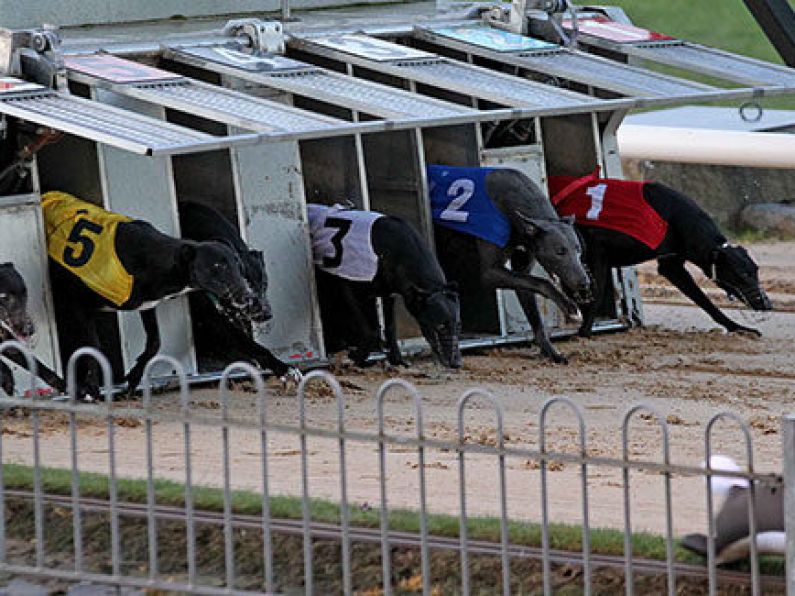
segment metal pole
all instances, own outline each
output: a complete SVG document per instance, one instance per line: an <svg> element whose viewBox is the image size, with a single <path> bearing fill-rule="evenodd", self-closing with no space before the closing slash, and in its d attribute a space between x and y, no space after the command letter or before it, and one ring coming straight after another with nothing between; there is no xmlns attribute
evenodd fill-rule
<svg viewBox="0 0 795 596"><path fill-rule="evenodd" d="M291 19L290 4L290 0L281 0L281 22L285 22Z"/></svg>
<svg viewBox="0 0 795 596"><path fill-rule="evenodd" d="M787 544L786 557L787 587L787 595L795 596L795 415L790 415L783 418L782 422L783 450L783 464L785 511L785 527Z"/></svg>

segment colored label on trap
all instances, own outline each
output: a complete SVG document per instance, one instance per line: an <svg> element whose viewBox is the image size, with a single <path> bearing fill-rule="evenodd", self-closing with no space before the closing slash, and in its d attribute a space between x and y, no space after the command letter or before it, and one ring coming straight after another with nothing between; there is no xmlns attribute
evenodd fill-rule
<svg viewBox="0 0 795 596"><path fill-rule="evenodd" d="M676 38L667 35L658 33L632 25L619 23L603 17L598 17L589 19L578 19L577 24L579 33L620 43L647 42L651 41L672 40ZM563 20L563 27L569 30L573 29L572 20Z"/></svg>
<svg viewBox="0 0 795 596"><path fill-rule="evenodd" d="M66 56L65 63L67 68L84 74L119 84L171 80L183 77L173 73L107 54L90 54L92 55Z"/></svg>
<svg viewBox="0 0 795 596"><path fill-rule="evenodd" d="M436 56L433 54L368 36L349 34L310 40L316 44L331 49L376 61L409 60L431 58Z"/></svg>
<svg viewBox="0 0 795 596"><path fill-rule="evenodd" d="M41 85L35 83L31 83L14 77L0 77L0 94L22 93L27 92L46 90L47 88Z"/></svg>
<svg viewBox="0 0 795 596"><path fill-rule="evenodd" d="M225 47L193 47L189 48L180 48L177 53L197 59L221 64L230 67L251 72L273 72L303 70L315 67L309 64L278 55L260 55L248 54L236 49Z"/></svg>
<svg viewBox="0 0 795 596"><path fill-rule="evenodd" d="M482 25L467 25L459 27L439 27L428 29L434 34L465 42L474 45L501 52L510 52L553 49L559 47L555 44Z"/></svg>

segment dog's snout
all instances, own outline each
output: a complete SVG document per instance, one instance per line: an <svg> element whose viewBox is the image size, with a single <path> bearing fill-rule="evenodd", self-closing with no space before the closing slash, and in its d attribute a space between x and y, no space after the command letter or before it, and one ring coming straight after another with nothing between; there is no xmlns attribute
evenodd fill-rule
<svg viewBox="0 0 795 596"><path fill-rule="evenodd" d="M22 331L21 335L25 337L29 337L34 335L36 329L34 324L32 320L27 320L22 327Z"/></svg>

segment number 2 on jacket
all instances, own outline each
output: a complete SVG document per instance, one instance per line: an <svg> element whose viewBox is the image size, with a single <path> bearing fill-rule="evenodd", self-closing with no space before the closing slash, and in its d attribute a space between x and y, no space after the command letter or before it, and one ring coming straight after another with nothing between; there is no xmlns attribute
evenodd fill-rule
<svg viewBox="0 0 795 596"><path fill-rule="evenodd" d="M461 210L473 195L475 188L475 182L469 179L463 178L451 183L446 194L453 199L447 207L439 216L442 220L463 223L468 221L469 212Z"/></svg>

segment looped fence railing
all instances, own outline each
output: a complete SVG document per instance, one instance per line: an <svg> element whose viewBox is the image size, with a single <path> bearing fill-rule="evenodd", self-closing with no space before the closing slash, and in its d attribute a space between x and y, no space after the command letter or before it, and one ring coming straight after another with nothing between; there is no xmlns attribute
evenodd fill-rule
<svg viewBox="0 0 795 596"><path fill-rule="evenodd" d="M425 436L426 405L416 386L399 378L386 381L374 393L375 420L351 416L340 381L326 371L309 372L299 383L294 397L270 390L258 368L235 362L220 375L217 393L195 394L180 363L167 355L155 358L143 369L142 398L114 399L110 363L95 349L78 350L67 364L68 401L53 400L31 391L32 400L11 396L0 403L0 464L9 463L12 452L30 464L30 492L7 489L5 465L0 465L0 509L8 511L9 499L29 498L32 506L30 565L9 561L7 516L0 520L0 570L32 577L201 593L273 593L297 588L313 594L328 590L328 541L333 541L339 567L337 590L347 595L374 586L362 584L359 544L380 544L381 578L368 575L386 595L407 586L395 563L396 553L407 548L418 561L413 587L431 595L441 585L467 595L483 588L478 556L492 557L499 566L488 588L510 594L525 587L515 564L519 558L537 557L545 594L555 589L554 567L564 561L583 569L577 580L584 594L590 594L599 569L607 564L623 568L626 594L635 593L635 572L665 574L668 594L677 593L677 579L695 573L691 565L680 577L674 553L672 477L706 480L707 563L703 575L711 593L716 593L726 572L716 567L713 477L725 476L749 483L749 532L756 532L756 488L781 485L781 477L755 471L751 428L735 414L721 412L709 418L704 431L705 467L671 463L671 428L660 410L641 404L630 406L620 420L620 457L589 454L587 419L579 402L569 397L551 397L537 407L537 447L507 418L501 396L479 388L461 393L448 415L433 403L433 416L456 420L453 437ZM664 485L653 505L663 504L665 516L654 524L664 529L665 561L651 565L633 551L632 487L641 472L661 475ZM593 552L592 510L594 466L622 475L622 502L615 501L617 528L623 513L623 557ZM574 553L563 553L554 541L552 512L557 511L560 485L553 482L554 462L563 462L577 473L581 511L581 542ZM63 461L71 485L62 496L48 493L41 456L52 452L52 434L41 435L40 416L67 415L68 424ZM374 447L378 455L377 488L381 503L372 528L353 524L351 495L360 495L361 455ZM299 441L300 487L294 492L301 511L293 520L274 513L274 501L284 490L284 456L274 460L280 441ZM47 514L56 501L71 520L71 547L65 568L49 556ZM84 461L78 442L91 441L91 450L107 451L107 495L99 500L85 498L82 467L95 472L98 464ZM723 470L711 465L718 425L722 425L721 445L726 436L742 436L745 460L742 470ZM101 393L106 403L84 403L79 397L75 374L82 359L92 359L102 374ZM244 484L257 486L258 513L243 515L236 506L241 484L235 450L239 444L260 445L247 455ZM102 511L110 531L107 565L97 572L93 539L84 534L95 524L97 511ZM139 505L119 499L123 479L131 475L130 461L139 457L146 489ZM329 495L329 484L318 479L333 468L338 518L319 520L314 508L318 493ZM131 550L119 531L132 519L141 520L145 538L136 570L130 565ZM161 477L168 470L184 484L182 504L165 506L158 502ZM209 526L217 528L218 560L214 585L207 581L205 544L196 543ZM261 539L259 584L252 587L249 562L241 553L249 528ZM449 513L458 499L457 536L430 535L430 513ZM539 545L511 544L517 514L539 524ZM431 550L455 553L461 578L443 580L431 557ZM497 513L490 543L475 534L474 505ZM769 579L760 572L757 545L752 540L747 583L757 595ZM394 528L396 509L415 501L418 532ZM161 437L173 434L182 445L181 461L161 460ZM443 479L445 472L428 472L438 458L453 457L457 468L457 486ZM526 491L508 490L535 484L540 492L540 518L527 513ZM164 552L176 549L186 561L183 575L163 565ZM6 432L14 408L30 413L12 424L30 424L31 434ZM217 461L218 477L210 487L196 485L198 464L203 478L210 462ZM163 535L165 521L183 523L184 538L172 544ZM156 389L152 376L165 367L173 370L178 383ZM292 561L285 567L283 543L287 536L294 540L303 570ZM416 474L393 466L398 453L416 453ZM217 510L208 511L196 489L217 491ZM497 473L497 481L486 498L473 487L483 484L483 475ZM633 452L637 421L643 421L643 455ZM32 369L36 366L26 346L5 342L0 348L22 351ZM318 457L308 444L316 440L337 449L336 459L326 447ZM292 567L302 578L298 585L286 583L285 569ZM394 431L386 410L399 412L400 428L411 432ZM487 440L473 439L472 422L481 428L485 419ZM446 482L444 495L456 490L440 504L438 482ZM567 420L575 431L552 435ZM207 441L208 436L220 436L220 450ZM315 386L328 387L334 403L325 388L317 400ZM653 423L660 431L649 436L647 423ZM538 464L539 480L527 470ZM533 465L510 466L510 462L530 461ZM94 420L86 436L83 421ZM506 429L520 440L507 441Z"/></svg>
<svg viewBox="0 0 795 596"><path fill-rule="evenodd" d="M591 581L590 544L590 528L588 502L587 466L584 459L587 455L587 443L586 424L581 408L570 398L563 396L546 399L539 413L539 448L543 457L549 455L546 448L546 432L547 416L552 406L561 405L569 409L574 415L577 422L579 433L579 453L583 460L580 466L582 513L582 546L584 577L584 590L586 595L590 594ZM551 564L549 554L550 549L547 476L548 466L548 459L544 457L540 461L542 528L542 560L544 579L544 590L547 595L552 594Z"/></svg>

